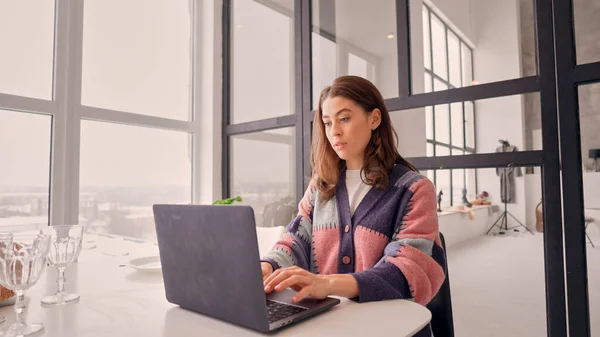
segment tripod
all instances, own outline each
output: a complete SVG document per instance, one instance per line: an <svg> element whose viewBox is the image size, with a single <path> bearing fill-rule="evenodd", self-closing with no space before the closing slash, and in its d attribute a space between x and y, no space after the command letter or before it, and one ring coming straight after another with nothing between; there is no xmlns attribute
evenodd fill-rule
<svg viewBox="0 0 600 337"><path fill-rule="evenodd" d="M485 234L488 235L492 229L497 226L500 229L497 234L506 234L509 230L514 229L521 227L525 228L532 235L534 235L532 231L507 210L507 196L505 196L504 201L504 211L498 218ZM508 218L510 215L520 225L508 228ZM506 193L506 178L502 179L502 183L503 187L502 191L499 193ZM504 225L504 228L501 227Z"/></svg>
<svg viewBox="0 0 600 337"><path fill-rule="evenodd" d="M507 231L515 229L522 226L524 228L533 235L534 233L522 223L513 215L507 210L507 203L505 199L504 204L504 211L489 229L486 233L487 236L493 228L497 226L499 230L498 234L505 234ZM519 223L519 225L514 227L508 228L508 216L512 217L515 221Z"/></svg>

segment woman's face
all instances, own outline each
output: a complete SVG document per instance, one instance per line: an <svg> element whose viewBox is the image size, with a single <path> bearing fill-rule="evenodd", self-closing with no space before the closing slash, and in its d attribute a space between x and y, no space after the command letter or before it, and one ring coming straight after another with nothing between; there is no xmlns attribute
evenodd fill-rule
<svg viewBox="0 0 600 337"><path fill-rule="evenodd" d="M325 99L322 108L322 120L324 124L327 137L333 149L341 159L346 161L347 168L352 170L361 168L363 164L365 151L371 137L373 130L377 128L381 121L381 113L378 108L368 113L360 106L352 100L340 96Z"/></svg>

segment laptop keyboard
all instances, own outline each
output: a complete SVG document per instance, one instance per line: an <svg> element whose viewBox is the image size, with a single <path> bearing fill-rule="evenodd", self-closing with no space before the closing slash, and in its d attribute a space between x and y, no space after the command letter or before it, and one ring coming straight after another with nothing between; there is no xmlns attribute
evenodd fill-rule
<svg viewBox="0 0 600 337"><path fill-rule="evenodd" d="M267 300L267 306L269 323L273 323L277 321L291 316L308 309L283 303Z"/></svg>

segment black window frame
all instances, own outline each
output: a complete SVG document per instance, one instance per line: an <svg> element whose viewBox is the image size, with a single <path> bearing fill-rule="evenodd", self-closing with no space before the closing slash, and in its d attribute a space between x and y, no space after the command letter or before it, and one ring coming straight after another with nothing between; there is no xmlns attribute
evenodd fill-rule
<svg viewBox="0 0 600 337"><path fill-rule="evenodd" d="M458 40L459 44L459 65L460 81L461 85L465 83L462 58L463 45L470 51L471 79L466 79L470 84L473 80L473 50L465 40L455 31L438 15L433 11L429 5L423 3L423 8L427 13L427 22L423 22L423 25L428 25L429 39L429 65L424 65L424 73L431 78L430 87L425 89L425 93L434 92L434 81L436 80L440 82L450 89L458 88L450 82L450 54L448 40L448 35L450 31ZM466 102L460 102L462 117L462 147L453 143L452 134L452 105L447 103L448 115L448 127L449 143L439 141L436 137L436 106L430 106L432 113L432 121L426 119L426 123L431 124L432 128L432 138L426 137L426 142L433 147L432 156L436 156L439 147L446 148L452 157L452 150L462 151L463 155L476 154L476 137L473 141L473 147L467 147ZM442 78L436 71L434 64L433 48L434 44L432 26L432 16L436 17L438 21L442 23L444 31L446 58L446 79ZM454 174L459 174L452 168L450 172L448 197L450 201L450 207L459 204L462 200L455 200ZM470 126L472 134L476 135L475 122L476 117L475 108L475 102L469 101L472 105L473 121ZM462 170L463 189L467 187L467 170ZM438 170L433 170L433 182L437 187L438 179ZM473 192L477 193L477 171L474 169L475 191Z"/></svg>
<svg viewBox="0 0 600 337"><path fill-rule="evenodd" d="M544 207L544 251L547 329L547 336L567 336L590 337L590 329L583 206L582 167L577 88L582 84L600 82L600 62L577 65L574 36L573 0L534 0L537 67L537 75L427 93L414 94L412 88L409 0L396 0L396 35L398 43L398 97L386 99L387 110L397 113L415 108L538 92L540 92L543 150L523 151L519 152L407 158L414 165L421 170L468 168L474 169L514 166L540 166L542 174L542 192ZM294 0L294 25L296 104L296 114L234 125L230 124L230 65L231 51L230 12L232 0L223 0L223 163L223 196L228 196L230 191L230 137L239 134L292 126L296 128L297 160L296 198L300 201L310 173L309 158L312 116L311 105L311 43L312 21L311 0ZM321 0L319 6L330 1Z"/></svg>

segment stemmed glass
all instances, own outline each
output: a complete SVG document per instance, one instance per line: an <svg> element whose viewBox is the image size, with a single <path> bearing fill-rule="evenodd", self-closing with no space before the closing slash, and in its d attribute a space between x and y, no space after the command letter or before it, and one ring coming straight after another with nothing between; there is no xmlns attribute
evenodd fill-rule
<svg viewBox="0 0 600 337"><path fill-rule="evenodd" d="M65 281L66 283L65 272L66 268L77 260L82 248L83 229L83 225L63 225L59 226L52 226L44 230L50 238L50 246L48 258L50 263L56 267L58 271L58 287L57 291L54 295L45 297L40 301L47 306L61 305L77 301L81 297L77 294L67 293L65 290Z"/></svg>
<svg viewBox="0 0 600 337"><path fill-rule="evenodd" d="M25 292L37 282L45 269L49 248L49 236L42 233L20 232L9 234L0 234L0 284L6 288L15 292L17 296L15 306L16 320L2 336L10 337L17 336L26 336L41 331L45 327L40 323L30 324L26 323L26 313L27 305L25 299Z"/></svg>

